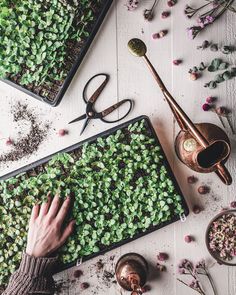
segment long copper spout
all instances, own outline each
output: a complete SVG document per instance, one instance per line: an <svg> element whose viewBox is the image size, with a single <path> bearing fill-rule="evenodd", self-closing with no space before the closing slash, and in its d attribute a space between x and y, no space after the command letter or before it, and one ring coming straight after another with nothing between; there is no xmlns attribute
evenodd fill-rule
<svg viewBox="0 0 236 295"><path fill-rule="evenodd" d="M147 65L154 78L158 84L172 111L181 129L185 131L189 131L193 137L203 148L207 148L210 145L208 141L197 128L194 124L189 118L183 110L169 92L162 81L160 77L151 63L146 54L147 50L145 43L139 39L131 39L128 44L128 47L132 54L139 57L142 57ZM232 180L230 175L224 164L220 162L216 166L216 173L225 184L231 184Z"/></svg>

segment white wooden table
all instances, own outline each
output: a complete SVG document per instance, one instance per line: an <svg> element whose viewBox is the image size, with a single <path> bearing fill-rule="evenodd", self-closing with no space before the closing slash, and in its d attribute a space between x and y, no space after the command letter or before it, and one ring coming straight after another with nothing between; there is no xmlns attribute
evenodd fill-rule
<svg viewBox="0 0 236 295"><path fill-rule="evenodd" d="M152 277L149 284L152 288L149 294L154 295L195 294L195 292L177 282L176 266L181 258L188 258L195 261L204 258L211 263L213 262L206 249L204 241L204 233L209 220L223 207L229 206L229 202L236 199L236 189L235 182L229 187L223 185L214 174L198 175L182 165L176 157L173 144L176 135L179 129L161 93L141 60L130 55L127 49L127 43L130 38L137 37L142 38L148 44L148 54L169 89L180 104L188 114L195 122L204 121L219 124L218 118L212 113L204 113L201 108L205 98L210 95L216 95L220 104L235 110L235 79L223 84L215 90L209 90L203 87L204 81L208 81L207 76L194 82L189 79L188 71L190 67L203 61L208 61L222 54L196 50L196 46L201 44L204 39L216 42L223 42L235 45L235 31L236 15L229 13L193 41L187 39L186 28L190 22L183 17L183 10L187 1L181 1L171 9L171 17L164 20L160 19L160 14L166 7L166 1L159 2L155 19L149 23L144 21L142 15L143 9L151 5L152 1L146 1L134 12L128 12L124 6L124 0L115 2L100 32L73 81L62 102L57 108L51 108L29 97L25 94L1 82L0 87L1 98L0 111L0 138L4 138L12 134L14 128L8 107L16 101L26 102L37 110L42 120L49 119L52 123L51 133L37 153L26 159L6 166L1 166L1 175L64 148L111 127L101 122L94 122L87 129L83 136L79 136L82 122L69 126L69 135L64 137L58 137L56 131L61 128L68 128L67 122L84 111L84 104L81 97L81 92L86 81L93 75L100 72L106 72L111 75L111 79L97 106L102 108L124 98L131 98L135 100L135 107L127 120L142 114L148 115L152 121L179 183L190 207L195 203L200 204L204 207L204 211L198 215L190 214L185 223L178 222L119 248L101 258L106 261L105 269L112 271L116 260L123 254L132 251L142 254L151 264L155 266L157 253L161 251L167 252L171 258L166 262L167 271ZM96 274L95 264L98 259L94 259L82 264L80 268L84 271L84 276L80 279L74 280L73 276L74 268L59 274L54 278L63 282L63 294L107 294L111 295L125 294L115 283L103 283L102 274ZM216 284L219 295L236 295L236 268L221 266L214 264L210 271ZM232 154L227 165L234 178L236 166L236 139L229 134L232 141ZM204 196L197 195L197 186L203 183L211 186L211 194ZM154 41L151 37L152 33L163 29L168 29L168 35L162 39ZM187 176L195 174L199 179L198 185L187 185ZM183 239L186 234L194 235L196 241L190 244L186 244ZM91 288L81 292L80 282L90 282ZM172 59L182 59L184 64L177 66L172 64ZM236 54L223 57L234 63ZM0 148L2 152L5 148L4 140L0 140ZM113 263L109 260L111 255L115 255Z"/></svg>

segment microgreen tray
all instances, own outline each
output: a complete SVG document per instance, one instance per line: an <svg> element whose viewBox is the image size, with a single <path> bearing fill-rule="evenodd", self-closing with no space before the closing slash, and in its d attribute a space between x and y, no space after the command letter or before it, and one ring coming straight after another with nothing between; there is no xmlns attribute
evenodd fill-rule
<svg viewBox="0 0 236 295"><path fill-rule="evenodd" d="M4 176L0 180L0 212L8 218L13 207L15 208L13 213L26 227L27 218L21 214L25 209L28 216L32 205L32 200L46 195L49 190L54 194L59 191L62 197L72 193L76 195L72 213L78 223L74 237L59 251L63 262L57 270L58 272L75 265L81 259L85 261L161 228L180 219L189 213L187 205L152 125L148 117L141 116L129 121L36 162ZM10 220L7 225L0 225L0 237L5 230L8 236L0 247L7 247L11 239L17 240L16 231L9 232L11 227ZM25 235L26 229L17 228L18 232ZM16 260L20 259L20 253L16 252ZM0 262L0 277L3 270ZM22 193L24 197L22 201L21 197ZM66 175L63 181L63 174Z"/></svg>
<svg viewBox="0 0 236 295"><path fill-rule="evenodd" d="M0 80L22 91L31 96L52 106L56 106L60 103L76 72L83 60L105 17L113 1L114 0L83 0L85 1L57 0L52 1L44 0L30 0L30 4L25 0L16 1L16 5L14 5L8 0L4 0L0 5L0 30L1 34L0 39L2 48L0 64ZM13 34L8 34L11 29ZM21 43L17 42L22 39Z"/></svg>

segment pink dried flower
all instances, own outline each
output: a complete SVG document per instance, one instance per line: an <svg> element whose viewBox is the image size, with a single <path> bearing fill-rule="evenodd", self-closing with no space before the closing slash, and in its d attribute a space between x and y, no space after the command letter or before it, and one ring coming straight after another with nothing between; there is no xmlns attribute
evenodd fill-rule
<svg viewBox="0 0 236 295"><path fill-rule="evenodd" d="M69 133L68 130L64 129L60 129L58 132L59 137L60 136L64 136L68 134Z"/></svg>
<svg viewBox="0 0 236 295"><path fill-rule="evenodd" d="M201 26L193 26L189 28L187 28L187 32L188 36L190 39L194 39L197 35L202 29Z"/></svg>
<svg viewBox="0 0 236 295"><path fill-rule="evenodd" d="M173 60L173 64L178 66L178 65L182 63L182 61L177 59L178 60Z"/></svg>
<svg viewBox="0 0 236 295"><path fill-rule="evenodd" d="M158 39L160 38L160 37L159 33L155 33L153 34L152 35L152 39L155 39L153 40Z"/></svg>
<svg viewBox="0 0 236 295"><path fill-rule="evenodd" d="M199 78L199 74L194 72L192 73L190 73L190 79L193 81L197 80Z"/></svg>
<svg viewBox="0 0 236 295"><path fill-rule="evenodd" d="M231 209L232 208L236 208L236 201L232 201L230 204Z"/></svg>
<svg viewBox="0 0 236 295"><path fill-rule="evenodd" d="M198 214L203 210L199 207L201 206L195 205L194 205L192 210L193 210L194 215L195 214Z"/></svg>
<svg viewBox="0 0 236 295"><path fill-rule="evenodd" d="M165 271L166 269L165 265L163 265L159 263L156 264L158 265L156 265L158 270L161 272Z"/></svg>
<svg viewBox="0 0 236 295"><path fill-rule="evenodd" d="M79 278L83 275L83 271L81 270L75 270L74 272L74 276L75 278Z"/></svg>
<svg viewBox="0 0 236 295"><path fill-rule="evenodd" d="M161 18L164 19L168 17L169 17L170 13L169 11L163 11L161 15Z"/></svg>
<svg viewBox="0 0 236 295"><path fill-rule="evenodd" d="M80 286L82 290L88 289L90 287L89 283L85 282L83 282L83 284L82 282Z"/></svg>
<svg viewBox="0 0 236 295"><path fill-rule="evenodd" d="M166 261L169 257L167 253L161 252L157 255L157 259L160 261Z"/></svg>
<svg viewBox="0 0 236 295"><path fill-rule="evenodd" d="M202 110L204 111L208 111L213 107L207 103L204 103L202 106Z"/></svg>
<svg viewBox="0 0 236 295"><path fill-rule="evenodd" d="M204 185L200 186L199 185L198 192L199 194L204 195L209 193L210 192L210 188L208 186Z"/></svg>
<svg viewBox="0 0 236 295"><path fill-rule="evenodd" d="M185 242L187 243L191 243L193 241L193 237L189 235L186 235L184 238Z"/></svg>
<svg viewBox="0 0 236 295"><path fill-rule="evenodd" d="M141 292L144 293L145 293L151 290L151 287L149 285L145 285L145 286L141 288Z"/></svg>
<svg viewBox="0 0 236 295"><path fill-rule="evenodd" d="M126 6L129 11L133 11L134 10L138 7L139 1L137 0L128 0L125 6Z"/></svg>
<svg viewBox="0 0 236 295"><path fill-rule="evenodd" d="M187 179L187 181L189 184L193 184L197 182L198 180L195 176L191 175L193 176L189 176Z"/></svg>
<svg viewBox="0 0 236 295"><path fill-rule="evenodd" d="M167 30L163 30L159 32L160 38L163 38L166 34L167 36L168 31Z"/></svg>
<svg viewBox="0 0 236 295"><path fill-rule="evenodd" d="M167 4L169 7L173 7L177 2L177 0L169 0L167 3Z"/></svg>
<svg viewBox="0 0 236 295"><path fill-rule="evenodd" d="M12 139L10 137L6 140L5 144L6 142L6 146L7 144L8 146L13 144L14 143Z"/></svg>
<svg viewBox="0 0 236 295"><path fill-rule="evenodd" d="M216 97L215 97L210 96L206 98L206 102L210 104L215 102L216 101Z"/></svg>

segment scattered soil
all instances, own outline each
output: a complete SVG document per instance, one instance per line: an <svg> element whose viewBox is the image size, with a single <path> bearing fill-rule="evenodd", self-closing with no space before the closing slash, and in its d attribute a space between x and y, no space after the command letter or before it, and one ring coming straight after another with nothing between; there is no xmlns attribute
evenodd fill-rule
<svg viewBox="0 0 236 295"><path fill-rule="evenodd" d="M41 144L46 138L48 134L50 123L48 122L44 124L42 123L34 112L34 110L28 108L27 104L23 104L19 102L11 108L11 112L13 116L13 121L20 124L24 121L28 123L30 126L28 134L20 138L16 141L12 140L11 149L10 151L4 154L0 155L0 162L4 163L13 161L17 161L32 154L36 152ZM21 135L19 131L18 135Z"/></svg>

